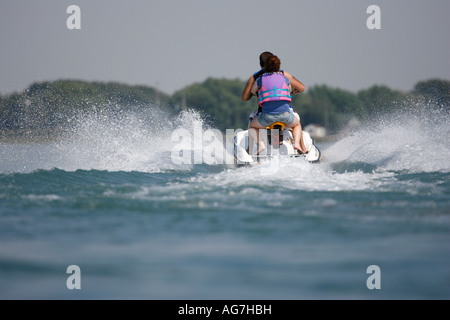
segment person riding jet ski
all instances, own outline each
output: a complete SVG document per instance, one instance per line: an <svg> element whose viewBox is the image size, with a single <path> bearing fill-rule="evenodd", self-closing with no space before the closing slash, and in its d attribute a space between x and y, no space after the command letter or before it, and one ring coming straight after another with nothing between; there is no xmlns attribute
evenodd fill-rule
<svg viewBox="0 0 450 320"><path fill-rule="evenodd" d="M302 130L300 122L289 103L292 101L291 94L295 94L305 91L305 86L286 71L280 71L281 62L279 58L271 53L266 52L260 55L260 64L263 69L251 76L246 85L242 94L242 101L248 101L255 94L258 98L258 103L261 110L253 120L249 123L249 141L256 140L258 144L257 155L265 149L263 139L259 135L259 129L264 129L276 122L281 122L293 129L294 148L301 153L307 152L302 139ZM249 143L251 149L254 143ZM254 150L249 150L251 154Z"/></svg>

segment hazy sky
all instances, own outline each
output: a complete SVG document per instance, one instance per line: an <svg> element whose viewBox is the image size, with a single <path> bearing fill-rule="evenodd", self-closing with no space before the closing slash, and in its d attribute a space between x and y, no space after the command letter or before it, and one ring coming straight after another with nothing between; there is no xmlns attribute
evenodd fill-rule
<svg viewBox="0 0 450 320"><path fill-rule="evenodd" d="M187 85L203 81L209 77L247 80L250 74L258 70L258 56L263 51L271 51L280 57L283 67L306 85L323 84L353 91L370 87L375 84L384 84L394 89L410 90L417 81L433 78L450 79L450 0L302 0L127 0L0 0L0 94L23 90L33 82L62 79L75 79L118 82L154 86L169 94ZM66 26L67 6L77 4L81 10L81 30L69 30ZM369 30L365 22L371 14L365 12L373 3L381 8L381 30Z"/></svg>

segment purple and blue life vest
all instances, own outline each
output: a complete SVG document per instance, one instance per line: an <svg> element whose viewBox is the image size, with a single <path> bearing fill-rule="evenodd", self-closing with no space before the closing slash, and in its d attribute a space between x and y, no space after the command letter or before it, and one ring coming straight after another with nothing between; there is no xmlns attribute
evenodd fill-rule
<svg viewBox="0 0 450 320"><path fill-rule="evenodd" d="M259 88L258 93L258 103L260 107L264 103L274 101L283 101L292 102L291 98L289 86L289 81L282 72L276 72L272 73L264 73L261 77L257 79L257 84Z"/></svg>

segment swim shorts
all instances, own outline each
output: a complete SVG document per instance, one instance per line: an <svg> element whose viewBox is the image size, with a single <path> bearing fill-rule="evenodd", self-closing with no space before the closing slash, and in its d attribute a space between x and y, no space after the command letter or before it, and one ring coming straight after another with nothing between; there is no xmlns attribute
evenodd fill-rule
<svg viewBox="0 0 450 320"><path fill-rule="evenodd" d="M262 112L258 115L258 122L263 126L267 127L276 122L281 122L287 125L288 125L292 124L295 120L295 116L293 111L289 111L279 114L269 114Z"/></svg>

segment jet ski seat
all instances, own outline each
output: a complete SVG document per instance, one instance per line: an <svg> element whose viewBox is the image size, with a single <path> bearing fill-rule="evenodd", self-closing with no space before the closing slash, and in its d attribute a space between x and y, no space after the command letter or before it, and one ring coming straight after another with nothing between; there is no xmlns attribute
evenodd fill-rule
<svg viewBox="0 0 450 320"><path fill-rule="evenodd" d="M271 130L273 129L277 129L281 131L286 127L286 126L287 125L282 122L277 122L273 123L269 126L266 127L267 130L271 129Z"/></svg>

